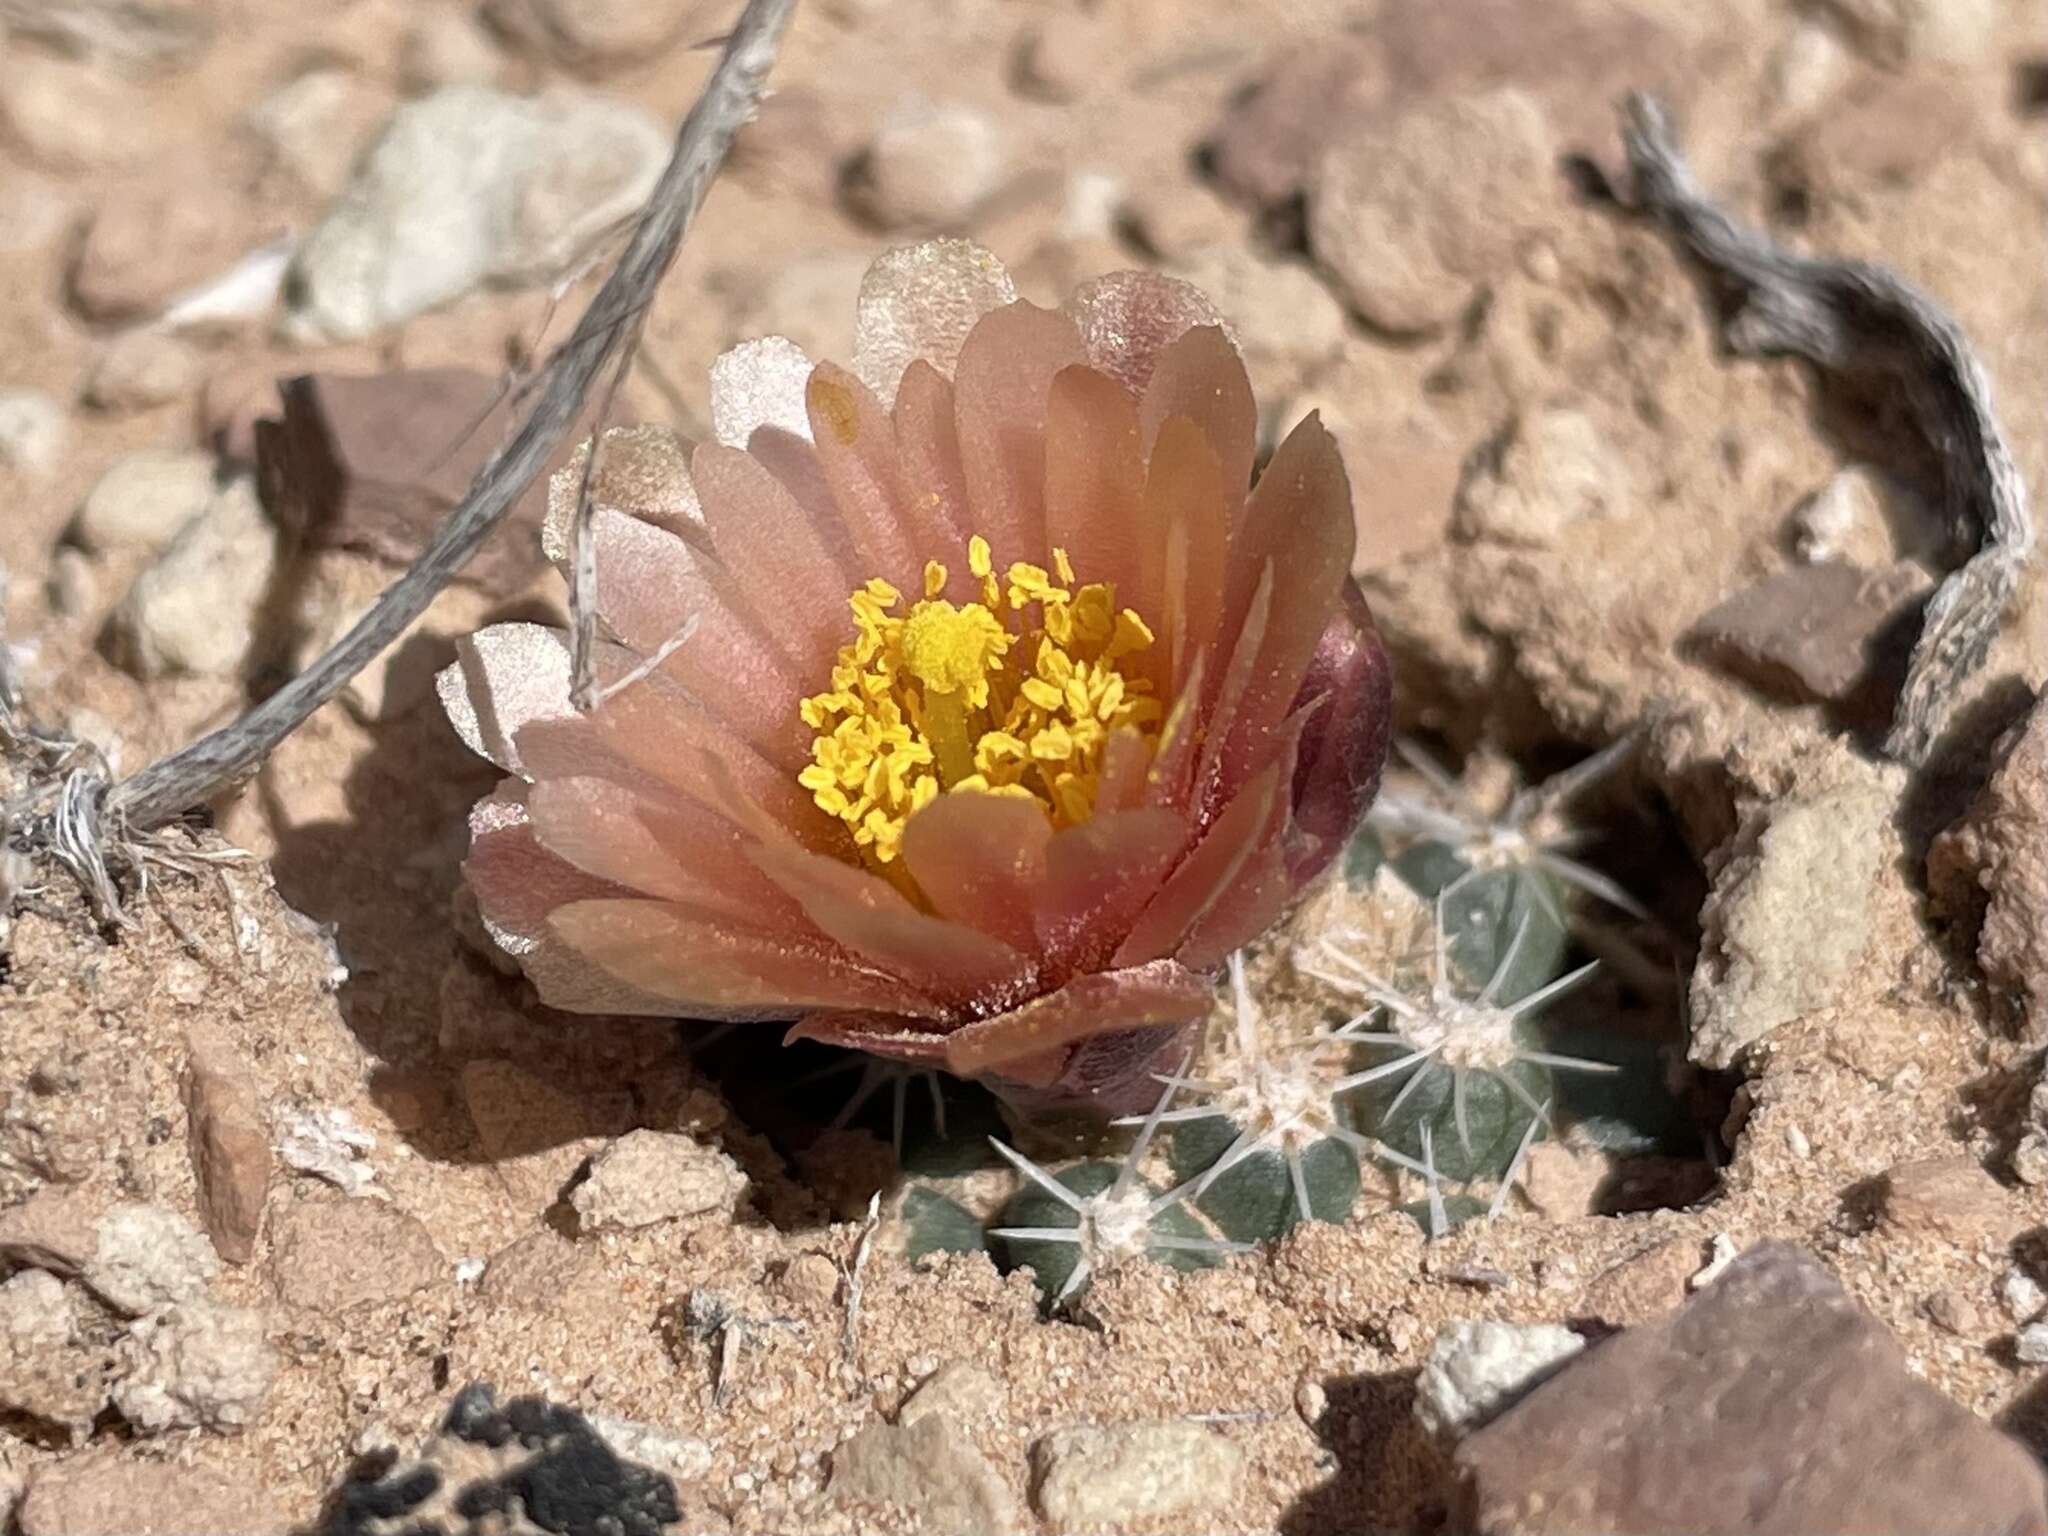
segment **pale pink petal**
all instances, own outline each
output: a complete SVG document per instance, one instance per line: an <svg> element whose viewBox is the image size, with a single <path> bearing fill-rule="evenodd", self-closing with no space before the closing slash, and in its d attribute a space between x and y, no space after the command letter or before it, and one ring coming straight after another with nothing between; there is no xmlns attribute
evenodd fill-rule
<svg viewBox="0 0 2048 1536"><path fill-rule="evenodd" d="M878 1008L913 1015L931 1013L931 1004L912 989L813 943L743 932L694 918L683 909L657 900L581 900L555 909L548 925L563 944L636 990L668 1000L672 1012L699 1017L707 1010L751 1012L760 1017L790 1017L812 1007Z"/></svg>
<svg viewBox="0 0 2048 1536"><path fill-rule="evenodd" d="M506 623L489 627L456 641L456 661L436 675L439 699L454 729L469 749L511 773L525 773L515 742L518 731L530 721L574 714L569 698L570 674L567 635L548 627L529 623Z"/></svg>
<svg viewBox="0 0 2048 1536"><path fill-rule="evenodd" d="M1042 565L1049 562L1044 500L1046 412L1052 381L1061 369L1084 361L1080 341L1071 322L1059 313L1020 301L989 313L973 327L962 348L954 381L956 425L975 529L990 541L999 567L1020 560Z"/></svg>
<svg viewBox="0 0 2048 1536"><path fill-rule="evenodd" d="M854 376L830 364L821 364L813 373L807 393L814 447L857 560L865 576L880 576L911 596L922 593L917 583L926 560L944 551L921 551L912 547L902 514L908 499L892 421L873 393Z"/></svg>
<svg viewBox="0 0 2048 1536"><path fill-rule="evenodd" d="M883 879L834 859L764 842L751 853L765 874L798 901L811 921L824 933L870 966L899 978L950 1007L963 1008L993 999L1026 995L1034 982L1032 960L998 940L965 925L919 911Z"/></svg>
<svg viewBox="0 0 2048 1536"><path fill-rule="evenodd" d="M801 436L773 427L761 427L752 434L745 451L775 478L805 513L843 572L853 570L859 563L817 453L808 436Z"/></svg>
<svg viewBox="0 0 2048 1536"><path fill-rule="evenodd" d="M1242 623L1236 627L1232 649L1207 719L1207 725L1190 803L1203 814L1212 812L1222 799L1227 747L1231 744L1241 706L1253 682L1273 610L1278 601L1272 560L1266 561Z"/></svg>
<svg viewBox="0 0 2048 1536"><path fill-rule="evenodd" d="M1032 920L1032 900L1046 876L1046 846L1053 836L1049 821L1038 804L1012 797L964 792L943 794L913 814L905 827L901 851L902 862L939 915L979 928L1021 952L1035 952L1039 941Z"/></svg>
<svg viewBox="0 0 2048 1536"><path fill-rule="evenodd" d="M1070 367L1055 375L1048 399L1045 436L1045 498L1048 542L1068 553L1080 581L1112 582L1122 604L1138 606L1148 620L1156 619L1156 611L1145 612L1135 590L1145 563L1139 505L1144 494L1145 472L1135 400L1113 378L1090 368Z"/></svg>
<svg viewBox="0 0 2048 1536"><path fill-rule="evenodd" d="M1193 663L1168 708L1146 772L1143 802L1185 808L1188 804L1192 782L1205 738L1205 703L1208 652L1197 652Z"/></svg>
<svg viewBox="0 0 2048 1536"><path fill-rule="evenodd" d="M1046 851L1046 877L1038 898L1034 922L1053 977L1098 967L1114 952L1187 845L1189 828L1180 813L1161 807L1095 814L1089 821L1057 831Z"/></svg>
<svg viewBox="0 0 2048 1536"><path fill-rule="evenodd" d="M803 396L813 366L801 347L786 337L770 336L741 343L715 359L710 372L712 422L715 440L729 447L746 448L757 429L770 426L805 438L809 431Z"/></svg>
<svg viewBox="0 0 2048 1536"><path fill-rule="evenodd" d="M965 1077L997 1072L1012 1080L1042 1087L1055 1083L1068 1064L1066 1048L1093 1037L1154 1026L1186 1023L1204 1017L1212 1004L1212 988L1206 981L1169 960L1152 964L1076 977L1054 992L1035 998L1008 1012L960 1027L947 1037L947 1059L952 1071Z"/></svg>
<svg viewBox="0 0 2048 1536"><path fill-rule="evenodd" d="M1127 725L1112 730L1104 750L1097 789L1096 810L1098 814L1137 808L1144 803L1147 772L1153 760L1153 747L1138 729Z"/></svg>
<svg viewBox="0 0 2048 1536"><path fill-rule="evenodd" d="M907 496L904 520L915 544L950 566L958 566L970 535L968 494L956 427L953 385L930 364L919 358L904 371L896 396L893 417Z"/></svg>
<svg viewBox="0 0 2048 1536"><path fill-rule="evenodd" d="M1147 441L1153 443L1168 418L1185 417L1201 428L1218 460L1227 508L1234 514L1249 488L1256 447L1257 408L1242 360L1220 326L1204 325L1188 330L1158 354L1155 368L1141 398L1140 419Z"/></svg>
<svg viewBox="0 0 2048 1536"><path fill-rule="evenodd" d="M884 253L870 266L862 284L858 302L854 371L883 402L894 401L905 370L917 359L950 374L970 329L984 314L1015 301L1016 289L1001 261L982 246L964 239L938 239Z"/></svg>
<svg viewBox="0 0 2048 1536"><path fill-rule="evenodd" d="M691 465L704 508L704 520L719 563L789 655L812 664L815 687L824 688L835 649L853 633L846 599L863 578L841 567L812 519L774 476L748 454L715 444L699 447Z"/></svg>
<svg viewBox="0 0 2048 1536"><path fill-rule="evenodd" d="M606 430L591 488L592 507L605 507L676 532L702 521L689 469L691 445L665 426L650 424ZM581 495L589 446L586 442L549 481L547 512L542 531L543 553L566 574L569 568L572 523Z"/></svg>
<svg viewBox="0 0 2048 1536"><path fill-rule="evenodd" d="M1080 332L1089 363L1118 379L1135 397L1142 396L1151 378L1158 355L1191 327L1224 324L1222 316L1202 291L1185 281L1149 271L1123 271L1106 274L1080 286L1064 307Z"/></svg>

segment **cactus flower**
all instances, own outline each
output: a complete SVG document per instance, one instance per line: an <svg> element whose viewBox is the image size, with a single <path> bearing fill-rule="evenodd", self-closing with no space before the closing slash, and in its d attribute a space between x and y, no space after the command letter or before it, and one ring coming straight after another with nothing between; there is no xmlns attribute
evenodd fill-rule
<svg viewBox="0 0 2048 1536"><path fill-rule="evenodd" d="M1151 1103L1154 1071L1184 1050L1226 957L1267 929L1343 845L1374 795L1389 733L1389 666L1349 567L1355 542L1350 486L1333 440L1313 415L1292 430L1254 481L1256 410L1242 360L1208 300L1186 284L1143 272L1101 277L1054 311L1021 301L996 258L968 242L939 241L882 256L863 283L851 372L771 336L725 353L711 373L714 440L691 448L658 428L610 433L599 461L594 518L603 701L586 714L570 708L567 636L537 625L499 624L465 640L440 692L460 735L513 776L474 810L467 875L488 928L555 1008L790 1023L787 1033L988 1080L1013 1097L1121 1110ZM559 477L546 539L559 562L580 476Z"/></svg>

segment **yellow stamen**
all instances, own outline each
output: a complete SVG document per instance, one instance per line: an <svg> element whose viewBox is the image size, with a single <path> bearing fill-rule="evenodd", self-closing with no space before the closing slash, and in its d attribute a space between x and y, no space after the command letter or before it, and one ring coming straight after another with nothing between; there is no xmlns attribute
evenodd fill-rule
<svg viewBox="0 0 2048 1536"><path fill-rule="evenodd" d="M838 653L828 689L801 701L801 718L814 733L811 763L797 777L821 809L845 824L864 853L878 868L894 863L909 816L942 793L997 793L1036 801L1055 827L1082 823L1094 814L1102 756L1113 729L1132 726L1149 745L1157 739L1162 712L1148 680L1124 673L1122 659L1151 647L1154 635L1137 613L1117 607L1111 585L1079 584L1066 550L1054 549L1051 570L1019 561L999 573L988 541L975 535L967 545L967 566L982 600L958 605L942 597L949 571L938 560L927 561L922 576L923 598L899 615L903 595L887 582L872 578L849 597L855 635Z"/></svg>

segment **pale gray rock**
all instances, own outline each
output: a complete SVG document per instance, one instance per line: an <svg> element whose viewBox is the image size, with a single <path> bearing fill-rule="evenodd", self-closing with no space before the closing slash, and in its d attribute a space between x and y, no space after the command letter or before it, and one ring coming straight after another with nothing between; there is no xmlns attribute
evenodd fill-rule
<svg viewBox="0 0 2048 1536"><path fill-rule="evenodd" d="M686 1135L639 1129L615 1141L593 1158L587 1178L571 1192L570 1201L585 1232L633 1230L668 1221L732 1211L747 1181L731 1157Z"/></svg>
<svg viewBox="0 0 2048 1536"><path fill-rule="evenodd" d="M1244 1456L1238 1446L1208 1426L1179 1419L1062 1429L1041 1438L1033 1447L1034 1500L1041 1514L1058 1529L1120 1527L1137 1522L1176 1521L1185 1528L1232 1506L1243 1478Z"/></svg>
<svg viewBox="0 0 2048 1536"><path fill-rule="evenodd" d="M119 657L131 673L146 680L168 675L233 676L245 666L261 606L269 592L280 544L279 531L261 504L253 477L240 476L225 485L140 574L112 618Z"/></svg>
<svg viewBox="0 0 2048 1536"><path fill-rule="evenodd" d="M119 1351L126 1373L114 1388L113 1401L136 1431L151 1434L192 1427L224 1432L244 1430L255 1420L276 1376L278 1360L268 1341L264 1316L255 1310L199 1301L167 1308L135 1322Z"/></svg>
<svg viewBox="0 0 2048 1536"><path fill-rule="evenodd" d="M209 453L184 449L155 448L134 450L111 463L87 494L70 527L70 538L91 554L122 550L160 551L212 504L217 493L215 460Z"/></svg>
<svg viewBox="0 0 2048 1536"><path fill-rule="evenodd" d="M1571 1329L1555 1324L1519 1324L1480 1320L1459 1320L1442 1329L1417 1379L1415 1406L1416 1418L1433 1434L1456 1437L1480 1427L1582 1350L1586 1342Z"/></svg>

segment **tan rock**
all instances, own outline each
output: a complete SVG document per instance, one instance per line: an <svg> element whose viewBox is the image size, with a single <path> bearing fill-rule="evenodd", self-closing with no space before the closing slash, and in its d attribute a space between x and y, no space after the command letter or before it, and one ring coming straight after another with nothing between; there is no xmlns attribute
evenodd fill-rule
<svg viewBox="0 0 2048 1536"><path fill-rule="evenodd" d="M1526 1157L1520 1191L1538 1214L1556 1222L1596 1213L1598 1192L1612 1171L1607 1157L1596 1150L1584 1150L1561 1143L1545 1141L1532 1146Z"/></svg>
<svg viewBox="0 0 2048 1536"><path fill-rule="evenodd" d="M23 1203L0 1211L0 1262L10 1267L30 1265L67 1279L80 1275L91 1261L97 1245L98 1203L86 1194L48 1186Z"/></svg>
<svg viewBox="0 0 2048 1536"><path fill-rule="evenodd" d="M73 263L69 281L71 300L88 317L98 322L128 321L154 317L173 299L231 268L260 238L262 231L250 229L223 204L220 188L174 180L139 188L134 195L109 199L92 218Z"/></svg>
<svg viewBox="0 0 2048 1536"><path fill-rule="evenodd" d="M490 1257L482 1277L481 1294L493 1305L544 1311L559 1307L563 1297L582 1283L594 1263L591 1252L546 1227L519 1238Z"/></svg>
<svg viewBox="0 0 2048 1536"><path fill-rule="evenodd" d="M340 1198L323 1198L284 1203L273 1216L271 1270L280 1298L288 1305L331 1314L355 1306L398 1300L450 1273L445 1259L426 1227L416 1218L384 1202Z"/></svg>
<svg viewBox="0 0 2048 1536"><path fill-rule="evenodd" d="M105 1402L113 1367L106 1351L89 1348L79 1334L70 1292L63 1281L41 1269L26 1269L0 1283L0 1409L18 1412L67 1430L75 1440L84 1438Z"/></svg>
<svg viewBox="0 0 2048 1536"><path fill-rule="evenodd" d="M109 1449L47 1464L34 1475L17 1515L21 1536L189 1536L202 1531L209 1536L283 1536L295 1523L275 1502L267 1489L245 1477L232 1480L206 1467L140 1458L130 1452Z"/></svg>
<svg viewBox="0 0 2048 1536"><path fill-rule="evenodd" d="M1610 1324L1629 1325L1664 1314L1684 1301L1689 1283L1702 1266L1702 1248L1691 1239L1674 1238L1657 1243L1601 1272L1587 1287L1583 1304L1585 1313Z"/></svg>
<svg viewBox="0 0 2048 1536"><path fill-rule="evenodd" d="M461 1091L485 1152L515 1205L537 1216L555 1204L578 1169L600 1146L581 1101L508 1061L469 1062L461 1071Z"/></svg>
<svg viewBox="0 0 2048 1536"><path fill-rule="evenodd" d="M1023 1518L1005 1482L968 1438L943 1416L934 1415L907 1427L876 1424L861 1432L834 1450L828 1493L838 1503L894 1505L913 1514L924 1528L969 1536L1012 1536L1023 1527Z"/></svg>
<svg viewBox="0 0 2048 1536"><path fill-rule="evenodd" d="M584 1231L629 1231L666 1221L732 1212L747 1180L730 1157L685 1135L641 1129L620 1138L593 1158L588 1176L569 1196Z"/></svg>
<svg viewBox="0 0 2048 1536"><path fill-rule="evenodd" d="M1133 1523L1172 1520L1190 1522L1233 1506L1244 1474L1244 1455L1238 1446L1207 1426L1178 1419L1101 1427L1085 1426L1055 1431L1033 1445L1034 1500L1041 1514L1058 1529L1121 1528Z"/></svg>
<svg viewBox="0 0 2048 1536"><path fill-rule="evenodd" d="M136 1322L121 1345L125 1374L114 1390L114 1401L129 1424L143 1434L185 1428L238 1431L253 1423L272 1385L279 1363L267 1340L264 1316L254 1310L201 1301L168 1308Z"/></svg>
<svg viewBox="0 0 2048 1536"><path fill-rule="evenodd" d="M1934 1236L1957 1244L2002 1246L2030 1222L2023 1204L2014 1198L1970 1156L1959 1155L1919 1160L1898 1165L1887 1173L1881 1220L1894 1231L1905 1236Z"/></svg>
<svg viewBox="0 0 2048 1536"><path fill-rule="evenodd" d="M213 1033L196 1031L188 1035L188 1056L184 1090L188 1139L197 1184L201 1218L221 1258L233 1264L246 1264L253 1255L273 1164L273 1153L252 1080L226 1041Z"/></svg>
<svg viewBox="0 0 2048 1536"><path fill-rule="evenodd" d="M973 1424L990 1418L1000 1411L1006 1397L1001 1383L985 1369L971 1362L958 1360L946 1362L924 1379L904 1402L897 1414L898 1425L909 1426L935 1414L959 1424Z"/></svg>

